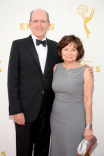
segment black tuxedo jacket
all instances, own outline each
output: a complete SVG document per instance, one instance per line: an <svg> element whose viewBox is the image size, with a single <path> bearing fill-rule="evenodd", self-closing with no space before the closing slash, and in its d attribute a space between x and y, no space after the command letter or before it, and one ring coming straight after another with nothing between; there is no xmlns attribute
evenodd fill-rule
<svg viewBox="0 0 104 156"><path fill-rule="evenodd" d="M41 106L42 96L44 96L44 100L46 112L47 115L50 115L52 105L54 97L54 95L51 87L53 75L53 66L61 60L58 57L56 50L57 43L54 41L47 39L48 49L46 63L45 67L44 76L42 73L37 53L31 36L28 37L28 38L17 40L13 42L10 55L8 73L8 85L9 105L9 114L12 115L17 114L23 112L25 116L25 121L30 122L34 121L37 117Z"/></svg>

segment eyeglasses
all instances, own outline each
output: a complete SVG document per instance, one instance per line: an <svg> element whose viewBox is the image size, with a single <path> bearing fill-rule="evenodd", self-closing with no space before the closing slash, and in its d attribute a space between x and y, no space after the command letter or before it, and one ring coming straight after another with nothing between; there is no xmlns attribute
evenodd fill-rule
<svg viewBox="0 0 104 156"><path fill-rule="evenodd" d="M38 25L40 22L41 25L45 25L48 21L40 20L42 21L35 20L31 21L33 20L29 20L32 22L36 25Z"/></svg>

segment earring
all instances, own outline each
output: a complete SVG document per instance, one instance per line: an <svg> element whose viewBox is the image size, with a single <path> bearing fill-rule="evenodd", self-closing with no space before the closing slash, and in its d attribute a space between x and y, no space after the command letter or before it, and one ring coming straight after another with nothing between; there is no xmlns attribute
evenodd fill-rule
<svg viewBox="0 0 104 156"><path fill-rule="evenodd" d="M77 58L79 54L78 52L77 56Z"/></svg>
<svg viewBox="0 0 104 156"><path fill-rule="evenodd" d="M79 54L78 52L76 59L77 60Z"/></svg>
<svg viewBox="0 0 104 156"><path fill-rule="evenodd" d="M61 59L61 60L65 61L64 60L62 57L62 53L60 51Z"/></svg>

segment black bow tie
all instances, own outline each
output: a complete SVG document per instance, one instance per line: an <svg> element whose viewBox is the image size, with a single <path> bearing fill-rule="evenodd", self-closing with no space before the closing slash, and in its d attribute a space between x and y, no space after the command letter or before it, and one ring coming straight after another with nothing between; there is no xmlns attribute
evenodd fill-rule
<svg viewBox="0 0 104 156"><path fill-rule="evenodd" d="M44 41L38 40L36 38L36 45L40 45L41 44L45 47L46 47L47 41L45 39Z"/></svg>

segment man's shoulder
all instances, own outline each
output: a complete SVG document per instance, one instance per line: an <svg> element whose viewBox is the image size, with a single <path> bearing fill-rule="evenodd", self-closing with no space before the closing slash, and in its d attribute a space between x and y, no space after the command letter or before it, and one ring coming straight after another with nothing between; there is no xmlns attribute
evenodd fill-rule
<svg viewBox="0 0 104 156"><path fill-rule="evenodd" d="M28 40L30 40L28 39L32 37L30 35L29 37L18 39L17 39L12 42L20 43L24 42Z"/></svg>
<svg viewBox="0 0 104 156"><path fill-rule="evenodd" d="M57 42L53 40L47 39L49 42L56 45L57 43Z"/></svg>

